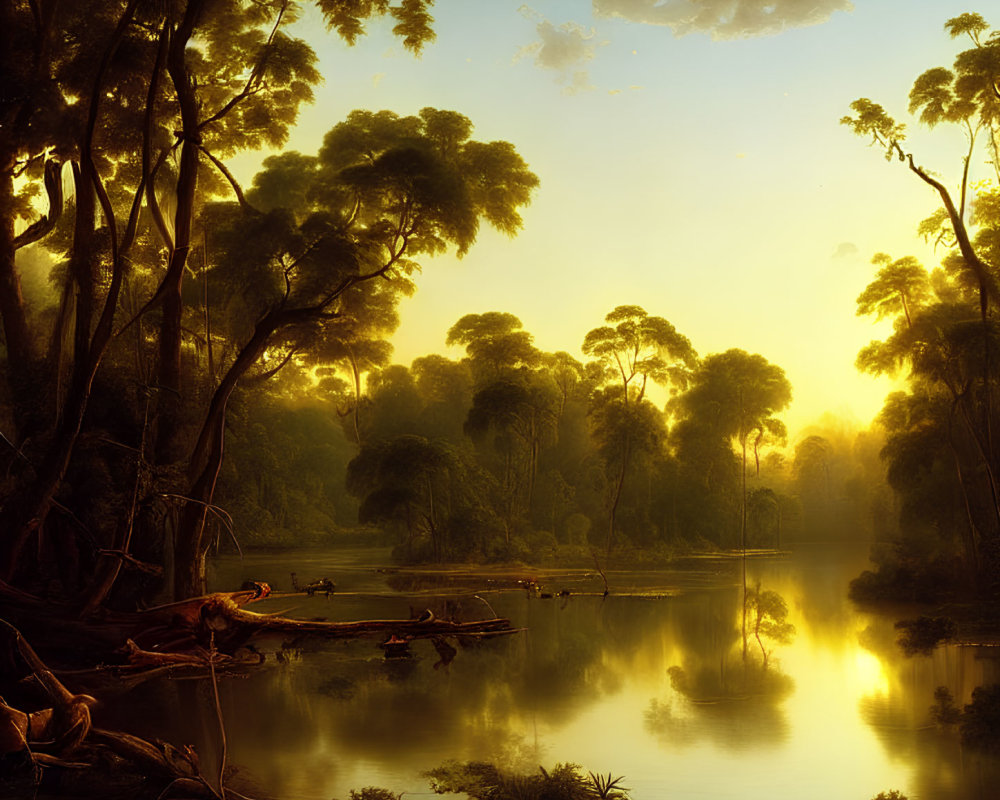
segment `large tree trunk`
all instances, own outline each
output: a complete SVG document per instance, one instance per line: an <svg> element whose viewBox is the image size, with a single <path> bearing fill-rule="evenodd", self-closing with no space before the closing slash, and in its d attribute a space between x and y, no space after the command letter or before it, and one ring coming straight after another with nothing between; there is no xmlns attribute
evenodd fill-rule
<svg viewBox="0 0 1000 800"><path fill-rule="evenodd" d="M27 319L20 278L15 263L14 176L15 153L0 143L0 227L0 314L7 354L7 378L13 402L15 421L18 427L15 439L22 440L30 413L38 401L32 377L35 373L36 365Z"/></svg>
<svg viewBox="0 0 1000 800"><path fill-rule="evenodd" d="M70 270L77 293L76 329L74 336L74 358L71 384L53 440L24 499L4 515L3 522L8 534L0 551L0 575L9 580L13 576L28 538L34 532L41 534L55 495L64 478L82 423L96 366L92 370L90 331L93 314L93 262L95 207L90 169L74 167L77 200L76 221Z"/></svg>
<svg viewBox="0 0 1000 800"><path fill-rule="evenodd" d="M73 337L73 382L80 383L87 373L91 343L91 333L95 303L94 233L96 218L95 196L90 168L74 165L73 172L77 205L75 223L73 249L70 261L70 270L76 294L75 327Z"/></svg>
<svg viewBox="0 0 1000 800"><path fill-rule="evenodd" d="M77 219L71 269L78 292L77 324L75 333L74 362L71 381L60 419L49 448L23 500L5 514L0 521L0 527L9 533L0 546L0 574L7 580L15 573L22 550L30 535L36 531L41 536L56 493L64 479L82 426L94 380L112 333L112 323L123 278L121 256L114 260L111 280L101 315L91 335L90 331L95 303L93 270L95 209L93 188L97 179L92 162L86 158L77 172Z"/></svg>
<svg viewBox="0 0 1000 800"><path fill-rule="evenodd" d="M15 264L15 204L14 175L18 156L17 131L22 130L28 113L29 102L26 96L30 87L25 84L24 78L28 70L27 65L16 60L25 50L10 40L13 31L17 30L14 20L16 15L25 12L15 8L15 3L0 3L0 91L5 95L2 99L0 121L0 314L7 353L7 378L14 402L16 417L20 416L31 400L25 381L32 363L30 340L19 276Z"/></svg>
<svg viewBox="0 0 1000 800"><path fill-rule="evenodd" d="M174 594L177 599L203 594L205 589L205 556L208 546L205 528L223 458L226 411L229 400L239 381L257 361L266 349L275 331L292 321L294 312L273 312L268 313L257 325L253 335L242 349L214 393L197 442L190 459L188 473L192 482L186 496L187 501L181 515L175 542L174 562L175 566Z"/></svg>
<svg viewBox="0 0 1000 800"><path fill-rule="evenodd" d="M181 293L185 268L190 248L198 175L200 138L197 97L192 79L188 72L185 55L188 43L200 16L203 0L189 0L183 19L172 37L167 58L167 68L177 96L181 119L181 152L176 187L173 241L167 271L159 291L162 302L162 315L159 336L158 382L160 387L154 454L157 463L170 463L179 457L177 439L180 420L182 379L181 355L183 302Z"/></svg>
<svg viewBox="0 0 1000 800"><path fill-rule="evenodd" d="M81 142L79 167L74 169L77 205L70 273L77 292L77 321L74 336L74 360L71 383L54 436L32 483L25 492L21 503L8 505L0 519L0 530L5 536L0 542L0 574L7 578L14 574L24 546L33 531L41 537L57 491L63 481L81 429L93 382L112 334L112 327L124 276L123 255L118 246L118 234L113 208L93 163L92 139L98 115L105 72L135 11L138 0L130 1L104 54L90 99L87 123ZM95 193L99 193L106 225L110 234L112 256L111 277L100 316L91 334L91 327L96 306L95 257L95 234L96 212ZM134 205L128 228L133 234L138 205ZM43 552L40 539L38 551Z"/></svg>

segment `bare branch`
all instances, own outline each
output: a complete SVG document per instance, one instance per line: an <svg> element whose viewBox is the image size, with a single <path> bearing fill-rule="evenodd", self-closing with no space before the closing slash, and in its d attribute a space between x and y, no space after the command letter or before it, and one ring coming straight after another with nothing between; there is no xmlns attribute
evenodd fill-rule
<svg viewBox="0 0 1000 800"><path fill-rule="evenodd" d="M301 349L297 346L293 346L281 360L278 365L260 374L244 379L244 385L256 385L266 381L278 373L282 368L288 364L291 360Z"/></svg>
<svg viewBox="0 0 1000 800"><path fill-rule="evenodd" d="M157 496L164 498L178 499L186 502L193 503L202 507L213 514L219 520L230 535L242 559L243 553L235 534L233 520L230 514L222 508L214 504L198 500L188 496L172 493L159 493Z"/></svg>
<svg viewBox="0 0 1000 800"><path fill-rule="evenodd" d="M239 204L243 210L256 214L260 214L259 210L253 207L246 199L243 191L235 177L221 160L216 157L201 144L199 142L198 148L224 176L230 184L233 190Z"/></svg>

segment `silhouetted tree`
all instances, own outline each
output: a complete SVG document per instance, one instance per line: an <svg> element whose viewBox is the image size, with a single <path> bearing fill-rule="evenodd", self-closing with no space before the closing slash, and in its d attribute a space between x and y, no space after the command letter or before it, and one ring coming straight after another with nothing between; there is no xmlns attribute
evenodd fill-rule
<svg viewBox="0 0 1000 800"><path fill-rule="evenodd" d="M125 407L115 421L128 448L98 456L116 475L105 483L111 502L132 505L132 511L99 521L94 546L128 553L135 519L162 534L173 528L175 595L201 592L229 404L238 388L256 387L285 367L311 361L318 375L344 361L344 347L318 356L324 336L343 340L350 370L360 376L365 364L384 363L377 341L393 326L394 295L408 290L414 259L454 247L461 256L473 245L481 221L514 235L537 179L508 142L474 142L471 121L456 112L425 109L416 117L358 111L330 132L316 157L289 153L271 160L246 196L222 161L243 149L280 145L319 76L311 48L286 33L299 4L193 0L151 5L123 0L111 3L18 3L0 12L4 85L0 145L0 307L10 365L32 361L42 377L18 378L15 442L42 426L12 481L3 503L0 566L5 577L17 577L29 537L38 536L37 553L51 557L45 533L73 529L48 519L59 493L72 520L74 485L99 472L75 455L92 393L124 386ZM51 330L29 330L14 253L29 242L67 250L64 297ZM390 14L403 45L415 51L433 37L425 0L401 3L317 1L326 22L350 44L362 33L365 19ZM58 160L71 160L76 191L69 221L59 233ZM28 195L45 181L51 212L18 234L14 219L30 217ZM24 402L40 385L53 386L59 409L50 416ZM89 608L113 582L121 561L104 555ZM37 359L37 344L50 338L53 360ZM14 177L28 181L27 194L13 194ZM230 191L236 202L216 202Z"/></svg>
<svg viewBox="0 0 1000 800"><path fill-rule="evenodd" d="M907 164L911 172L937 193L942 207L920 225L920 233L952 250L930 278L928 293L918 265L911 260L879 259L882 268L876 280L859 298L859 313L888 313L900 311L893 335L884 342L873 343L858 356L859 368L882 373L905 366L910 370L912 392L925 394L924 400L913 396L912 409L937 407L933 427L944 451L928 451L932 464L951 463L951 487L942 482L942 501L950 507L957 495L965 520L960 524L966 569L982 578L993 574L1000 559L1000 508L997 478L998 459L994 440L997 337L995 311L1000 295L996 269L996 201L990 189L973 201L969 175L981 142L994 172L999 171L1000 101L996 82L1000 69L1000 39L979 14L966 13L948 20L944 26L952 38L965 37L973 46L957 54L951 69L935 67L918 76L910 90L908 111L929 127L953 124L965 133L968 147L963 154L957 194L905 149L905 128L880 105L864 97L851 104L854 115L842 119L852 130L884 148L887 159L896 158ZM887 443L901 456L903 439L915 442L921 438L911 425L896 426ZM939 404L931 396L943 394Z"/></svg>
<svg viewBox="0 0 1000 800"><path fill-rule="evenodd" d="M503 312L488 312L480 314L466 314L449 329L446 339L446 345L465 345L467 356L478 387L489 382L512 377L520 369L536 367L539 362L540 352L534 347L532 334L522 329L522 321L512 314Z"/></svg>
<svg viewBox="0 0 1000 800"><path fill-rule="evenodd" d="M616 472L609 501L609 518L606 551L610 554L614 538L616 514L622 495L634 445L631 422L639 423L640 411L633 412L630 403L641 409L648 381L652 381L676 389L683 389L698 358L688 339L676 331L673 325L661 317L651 316L640 306L617 306L604 319L610 324L593 329L586 334L582 347L584 354L592 357L601 370L601 383L618 385L617 393L601 393L597 405L601 418L596 427L606 453L614 452ZM617 420L610 423L607 404L615 400L623 406ZM607 436L613 429L620 440L610 449Z"/></svg>

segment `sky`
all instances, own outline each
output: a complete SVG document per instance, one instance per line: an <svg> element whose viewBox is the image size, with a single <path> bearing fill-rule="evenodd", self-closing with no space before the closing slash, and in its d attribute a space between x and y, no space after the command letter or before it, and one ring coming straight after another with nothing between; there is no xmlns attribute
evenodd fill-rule
<svg viewBox="0 0 1000 800"><path fill-rule="evenodd" d="M874 276L873 254L915 255L930 269L943 256L917 237L917 224L937 208L936 195L915 176L839 124L854 99L867 96L908 126L909 150L951 188L957 186L966 142L958 129L927 130L905 113L912 80L930 67L949 66L967 42L950 40L943 22L964 12L990 11L950 0L572 0L524 3L499 0L437 0L433 8L437 38L417 58L393 39L389 20L368 24L366 36L349 48L309 10L294 30L317 50L324 79L284 148L315 154L326 132L356 107L415 115L423 106L455 110L472 119L476 140L510 140L542 181L513 240L484 227L467 256L424 259L416 294L400 304L401 325L393 340L397 364L434 351L457 358L461 351L444 347L446 332L463 314L502 311L517 315L543 351L564 350L579 358L584 335L618 304L636 304L674 324L702 356L739 346L784 368L795 397L784 417L793 435L829 411L866 425L877 413L892 382L859 374L853 366L857 351L889 328L855 315L855 299ZM247 183L262 156L244 155L233 165ZM985 153L974 162L985 177Z"/></svg>

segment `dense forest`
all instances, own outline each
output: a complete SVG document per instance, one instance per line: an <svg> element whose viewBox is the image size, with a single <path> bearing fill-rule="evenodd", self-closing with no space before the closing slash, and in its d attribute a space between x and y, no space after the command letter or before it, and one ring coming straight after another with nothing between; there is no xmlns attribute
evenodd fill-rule
<svg viewBox="0 0 1000 800"><path fill-rule="evenodd" d="M1000 593L1000 330L1000 188L969 176L983 152L1000 182L1000 36L976 13L953 18L945 27L964 46L951 69L931 68L914 81L908 110L928 126L957 126L968 136L955 190L907 149L904 128L873 100L858 99L842 122L935 193L941 209L914 228L939 246L940 265L929 268L908 255L878 253L854 312L892 321L892 332L857 355L858 370L901 379L870 428L862 431L828 416L791 439L782 418L794 389L781 366L740 346L705 355L668 320L672 309L620 304L565 339L565 351L543 352L515 314L499 309L454 319L439 352L395 364L390 339L399 326L399 303L433 255L470 252L484 225L515 237L540 179L511 142L476 140L473 121L457 111L426 107L414 116L361 108L331 126L316 153L282 150L298 114L321 78L311 46L289 33L301 9L291 0L123 0L67 3L18 0L0 5L0 311L3 368L0 383L0 593L12 603L50 605L66 618L102 622L107 614L206 594L206 560L213 550L388 544L399 562L661 565L682 554L753 548L779 550L802 540L873 541L874 569L854 582L857 597L929 600L962 587L980 599ZM434 38L428 0L316 0L332 36L353 44L370 21L388 15L404 48L417 53ZM249 185L242 186L225 164L239 153L269 151Z"/></svg>
<svg viewBox="0 0 1000 800"><path fill-rule="evenodd" d="M779 547L797 538L869 538L876 525L887 527L891 501L881 477L876 434L859 435L830 419L786 449L787 435L778 416L792 390L780 367L736 348L699 359L690 342L665 319L634 305L612 309L602 324L581 336L585 362L565 352L541 353L514 314L495 312L464 316L449 329L447 343L464 346L466 357L456 361L434 353L414 360L410 367L391 363L384 342L360 342L344 358L344 369L311 389L308 400L281 400L282 380L306 381L289 370L272 384L272 391L246 395L246 423L231 435L230 460L220 477L219 498L251 541L266 543L317 542L360 521L388 533L401 559L486 561L590 558L591 549L654 562L682 552L741 546L743 489L747 497L746 542L750 547ZM316 480L316 491L302 492L302 481ZM650 397L670 397L660 406Z"/></svg>
<svg viewBox="0 0 1000 800"><path fill-rule="evenodd" d="M132 2L46 11L26 2L4 10L6 102L3 130L3 277L0 287L6 361L3 405L4 458L2 563L4 580L97 608L108 596L156 595L158 570L167 595L182 597L203 592L205 555L212 545L315 544L346 534L392 537L404 559L535 559L565 548L668 553L682 547L780 546L783 538L832 530L859 538L886 521L888 501L879 481L875 439L817 432L781 452L787 437L779 416L792 390L780 367L737 348L701 358L670 322L637 306L618 306L581 337L585 360L537 350L516 317L499 311L457 319L443 344L465 347L461 361L428 354L407 367L393 364L387 339L398 325L397 300L410 291L422 256L470 249L483 222L514 236L538 180L510 143L475 141L472 122L458 112L426 108L416 117L360 109L329 130L318 153L285 152L268 157L244 191L223 162L244 149L280 147L318 76L309 46L285 33L295 16L294 4L188 3L155 8ZM334 32L351 43L369 16L391 13L404 44L415 51L433 36L424 3L320 3Z"/></svg>

